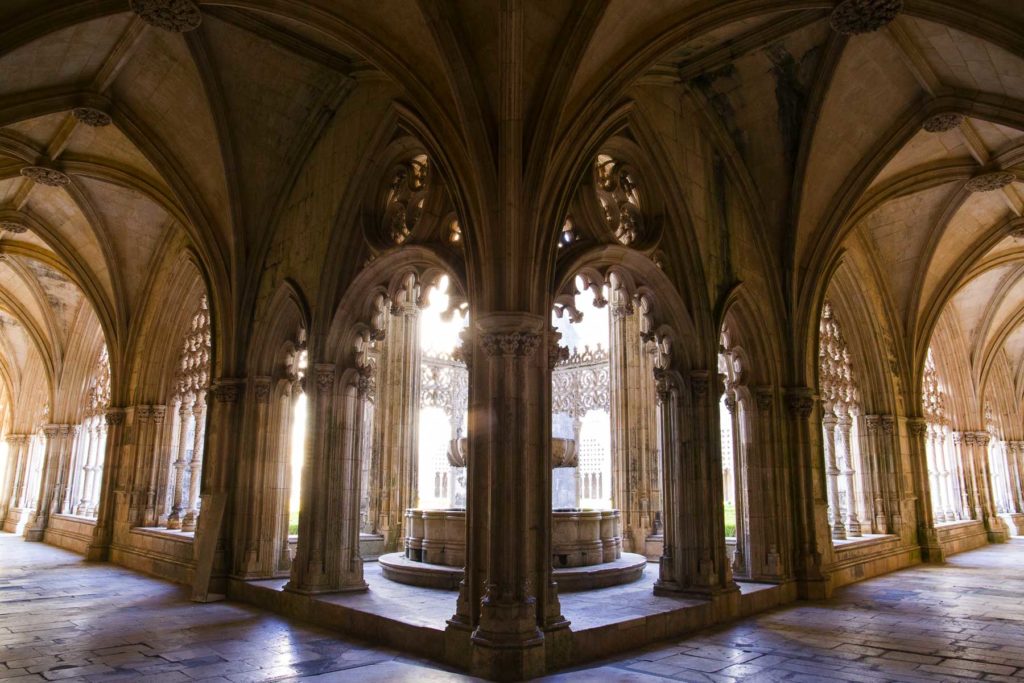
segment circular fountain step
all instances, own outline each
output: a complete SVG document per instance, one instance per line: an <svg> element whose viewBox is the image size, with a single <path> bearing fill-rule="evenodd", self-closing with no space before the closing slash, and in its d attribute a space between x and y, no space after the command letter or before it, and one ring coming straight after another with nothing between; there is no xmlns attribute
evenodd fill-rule
<svg viewBox="0 0 1024 683"><path fill-rule="evenodd" d="M553 574L560 592L589 590L629 583L637 580L642 576L647 560L643 555L622 552L621 557L613 561L594 565L554 569ZM400 583L424 587L456 590L463 577L463 568L415 561L405 557L403 553L391 553L380 556L378 560L384 577Z"/></svg>

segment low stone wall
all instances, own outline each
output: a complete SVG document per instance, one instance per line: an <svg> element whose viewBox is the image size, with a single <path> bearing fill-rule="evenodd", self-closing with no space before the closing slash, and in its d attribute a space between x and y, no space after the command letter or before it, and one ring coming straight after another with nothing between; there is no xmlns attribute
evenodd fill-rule
<svg viewBox="0 0 1024 683"><path fill-rule="evenodd" d="M49 517L49 523L44 535L44 542L76 552L84 555L87 551L92 542L96 523L95 519L68 515L54 514Z"/></svg>
<svg viewBox="0 0 1024 683"><path fill-rule="evenodd" d="M915 545L905 545L897 535L886 535L866 538L843 544L834 546L834 561L828 569L830 576L830 587L834 588L901 569L921 562L920 548Z"/></svg>
<svg viewBox="0 0 1024 683"><path fill-rule="evenodd" d="M8 513L5 519L3 527L3 531L17 534L23 534L24 530L31 522L34 517L34 509L26 508L12 508Z"/></svg>
<svg viewBox="0 0 1024 683"><path fill-rule="evenodd" d="M976 520L968 520L966 521L937 525L936 530L939 543L945 557L984 546L988 543L988 536L983 522Z"/></svg>
<svg viewBox="0 0 1024 683"><path fill-rule="evenodd" d="M195 566L192 535L156 529L132 528L124 540L115 538L115 542L111 548L111 562L161 578L184 584L192 584Z"/></svg>

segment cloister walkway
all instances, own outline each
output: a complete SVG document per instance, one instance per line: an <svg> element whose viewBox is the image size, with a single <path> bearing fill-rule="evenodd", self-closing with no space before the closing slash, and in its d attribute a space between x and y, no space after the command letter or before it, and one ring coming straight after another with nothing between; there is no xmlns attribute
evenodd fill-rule
<svg viewBox="0 0 1024 683"><path fill-rule="evenodd" d="M360 642L238 603L196 604L188 601L186 589L109 564L89 564L73 553L0 533L0 681L86 680L213 681L319 680L324 681L452 681L472 679L446 671L434 663L410 659L394 651ZM940 680L1022 680L1024 664L1024 538L955 556L944 566L920 566L846 587L826 602L800 602L692 636L548 678L552 681L761 680L823 681Z"/></svg>

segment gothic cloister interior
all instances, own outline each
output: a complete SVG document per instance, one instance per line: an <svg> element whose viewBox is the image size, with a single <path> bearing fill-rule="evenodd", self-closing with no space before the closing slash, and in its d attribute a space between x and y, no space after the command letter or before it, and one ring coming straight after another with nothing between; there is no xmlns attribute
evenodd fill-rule
<svg viewBox="0 0 1024 683"><path fill-rule="evenodd" d="M0 3L0 507L2 531L186 586L193 602L243 602L491 679L525 680L801 600L825 599L846 585L1024 535L1024 3L989 0L426 0L376 3L331 0L8 0Z"/></svg>

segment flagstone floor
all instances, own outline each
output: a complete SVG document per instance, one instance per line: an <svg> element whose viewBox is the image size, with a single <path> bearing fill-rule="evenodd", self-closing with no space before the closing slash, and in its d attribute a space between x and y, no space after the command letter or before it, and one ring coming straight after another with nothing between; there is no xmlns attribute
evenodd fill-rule
<svg viewBox="0 0 1024 683"><path fill-rule="evenodd" d="M198 604L188 601L186 589L109 564L89 564L73 553L0 533L0 682L59 680L191 681L195 680L245 682L280 680L433 682L471 680L437 665L233 602ZM686 638L551 676L548 681L851 681L1024 680L1024 538L955 556L944 566L919 566L847 587L825 602L800 602Z"/></svg>

